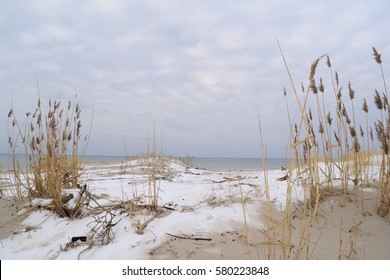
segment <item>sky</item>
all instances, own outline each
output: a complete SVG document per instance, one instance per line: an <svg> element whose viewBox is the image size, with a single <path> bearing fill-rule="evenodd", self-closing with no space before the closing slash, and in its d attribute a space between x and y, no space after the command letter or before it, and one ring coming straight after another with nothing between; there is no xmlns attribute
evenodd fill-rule
<svg viewBox="0 0 390 280"><path fill-rule="evenodd" d="M44 105L50 100L76 101L82 110L83 133L90 135L86 153L100 155L133 155L146 152L151 145L154 133L158 149L167 154L179 156L240 157L257 157L261 155L259 125L259 115L262 131L262 139L268 157L285 157L289 131L286 101L289 105L291 116L298 109L276 39L280 42L295 83L307 85L312 62L324 53L329 54L334 69L338 71L344 87L351 81L356 93L356 104L366 98L371 106L374 89L383 87L379 68L372 58L373 45L382 55L385 69L390 56L390 3L386 1L262 1L196 0L90 1L0 0L0 152L7 153L10 125L7 116L11 106L22 123L26 113L36 109L38 93ZM323 61L318 70L330 82L329 71ZM282 95L284 86L288 96Z"/></svg>

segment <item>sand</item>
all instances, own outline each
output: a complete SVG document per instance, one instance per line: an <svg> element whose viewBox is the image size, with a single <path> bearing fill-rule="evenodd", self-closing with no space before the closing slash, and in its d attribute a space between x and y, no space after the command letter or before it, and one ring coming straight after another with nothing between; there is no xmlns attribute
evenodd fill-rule
<svg viewBox="0 0 390 280"><path fill-rule="evenodd" d="M333 195L326 195L320 205L318 215L311 232L314 252L307 254L309 259L349 259L352 255L355 259L378 260L390 260L390 223L377 214L377 189L372 189L364 192L363 197L363 206L360 202L357 209L354 196L350 196L347 200L344 195L339 192L335 191ZM301 220L297 219L293 226L299 228ZM356 235L352 235L354 223L356 225L355 230ZM294 239L297 240L297 235Z"/></svg>
<svg viewBox="0 0 390 280"><path fill-rule="evenodd" d="M311 244L309 252L302 252L298 259L307 259L330 260L345 259L390 260L390 223L376 214L376 206L377 192L372 190L364 193L364 211L361 204L356 210L356 203L351 199L346 200L344 195L338 192L324 198L320 205L316 221L311 229ZM236 230L216 232L204 234L198 233L188 237L210 237L212 241L198 241L167 236L164 242L150 252L150 259L187 259L191 260L214 259L244 260L255 259L267 259L267 244L260 244L263 240L263 235L260 231L253 228L248 229L242 224L235 225ZM296 249L301 241L300 237L303 219L296 217L292 225L296 229L292 235L292 257L296 253ZM357 224L355 246L352 242L351 228L354 223ZM277 249L272 258L281 259L282 251ZM274 209L273 212L276 217L282 217L282 213Z"/></svg>
<svg viewBox="0 0 390 280"><path fill-rule="evenodd" d="M18 212L20 209L20 207L23 207L24 203L16 203L14 199L10 197L0 197L0 240L8 237L22 228L21 225L23 221L29 214L25 212L24 214Z"/></svg>

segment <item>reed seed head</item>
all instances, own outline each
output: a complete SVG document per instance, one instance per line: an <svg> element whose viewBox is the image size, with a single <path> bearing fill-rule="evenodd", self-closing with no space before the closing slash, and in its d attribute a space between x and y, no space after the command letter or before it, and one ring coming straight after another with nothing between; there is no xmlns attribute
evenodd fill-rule
<svg viewBox="0 0 390 280"><path fill-rule="evenodd" d="M341 110L342 114L344 117L348 117L347 111L344 104L342 102L341 106Z"/></svg>
<svg viewBox="0 0 390 280"><path fill-rule="evenodd" d="M318 89L315 83L315 80L313 79L310 84L310 88L314 94L318 94Z"/></svg>
<svg viewBox="0 0 390 280"><path fill-rule="evenodd" d="M53 131L56 129L56 123L54 118L53 117L50 121L49 126Z"/></svg>
<svg viewBox="0 0 390 280"><path fill-rule="evenodd" d="M368 111L368 106L365 98L363 101L363 105L362 109L367 115Z"/></svg>
<svg viewBox="0 0 390 280"><path fill-rule="evenodd" d="M324 89L325 91L324 87L323 82L321 77L320 79L320 83L318 88L321 93L324 93Z"/></svg>
<svg viewBox="0 0 390 280"><path fill-rule="evenodd" d="M375 92L374 99L376 107L380 110L383 110L384 107L383 106L382 98L380 96L378 91L376 89Z"/></svg>
<svg viewBox="0 0 390 280"><path fill-rule="evenodd" d="M35 139L33 136L30 143L30 147L32 151L35 151Z"/></svg>
<svg viewBox="0 0 390 280"><path fill-rule="evenodd" d="M80 131L82 124L81 125L81 120L79 120L77 124L77 131L76 135L79 137L81 135Z"/></svg>
<svg viewBox="0 0 390 280"><path fill-rule="evenodd" d="M388 100L385 94L382 92L383 106L383 107L385 110L388 106Z"/></svg>
<svg viewBox="0 0 390 280"><path fill-rule="evenodd" d="M371 126L369 133L370 138L373 143L374 138L373 134L373 130Z"/></svg>
<svg viewBox="0 0 390 280"><path fill-rule="evenodd" d="M322 134L324 133L324 129L322 123L323 122L320 122L319 127L319 133Z"/></svg>
<svg viewBox="0 0 390 280"><path fill-rule="evenodd" d="M351 121L347 113L345 116L347 124L350 125L351 123Z"/></svg>
<svg viewBox="0 0 390 280"><path fill-rule="evenodd" d="M314 78L318 64L321 59L325 56L325 54L323 55L318 58L312 63L310 73L309 79L311 82Z"/></svg>
<svg viewBox="0 0 390 280"><path fill-rule="evenodd" d="M378 141L379 139L380 146L383 152L387 155L388 155L389 149L389 143L388 138L385 131L383 123L381 121L377 121L379 122L375 123L375 128L377 135Z"/></svg>
<svg viewBox="0 0 390 280"><path fill-rule="evenodd" d="M318 57L312 64L311 66L309 79L311 82L314 78L316 70L317 67L320 59Z"/></svg>
<svg viewBox="0 0 390 280"><path fill-rule="evenodd" d="M341 145L341 144L338 136L336 132L334 132L334 136L336 140L336 142L337 142L340 147Z"/></svg>
<svg viewBox="0 0 390 280"><path fill-rule="evenodd" d="M350 81L348 85L350 99L353 100L355 95L355 91L352 89Z"/></svg>
<svg viewBox="0 0 390 280"><path fill-rule="evenodd" d="M350 127L350 134L352 138L356 137L356 131L354 127Z"/></svg>
<svg viewBox="0 0 390 280"><path fill-rule="evenodd" d="M330 112L328 112L327 117L327 121L330 126L332 124L332 120Z"/></svg>
<svg viewBox="0 0 390 280"><path fill-rule="evenodd" d="M340 88L336 96L337 100L341 100L342 94L342 88Z"/></svg>
<svg viewBox="0 0 390 280"><path fill-rule="evenodd" d="M361 147L357 137L356 138L355 136L353 145L355 153L358 153L359 152Z"/></svg>
<svg viewBox="0 0 390 280"><path fill-rule="evenodd" d="M373 51L373 56L375 61L379 64L383 63L382 62L381 58L381 54L379 54L375 47L372 47Z"/></svg>
<svg viewBox="0 0 390 280"><path fill-rule="evenodd" d="M329 55L327 54L326 56L327 60L326 58L326 63L329 68L331 68L331 63Z"/></svg>

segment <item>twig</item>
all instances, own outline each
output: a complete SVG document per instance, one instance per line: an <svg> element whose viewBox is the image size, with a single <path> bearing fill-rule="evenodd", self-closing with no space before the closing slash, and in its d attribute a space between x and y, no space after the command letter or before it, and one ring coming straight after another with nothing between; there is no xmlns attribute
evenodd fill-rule
<svg viewBox="0 0 390 280"><path fill-rule="evenodd" d="M83 250L78 254L78 258L76 259L80 260L81 254L87 251L88 249L89 251L92 247L92 245L91 243L88 247Z"/></svg>
<svg viewBox="0 0 390 280"><path fill-rule="evenodd" d="M218 181L214 180L211 180L211 182L216 183L223 183L227 182L240 181L246 178L244 177L239 176L231 178L227 177L223 177L223 180Z"/></svg>
<svg viewBox="0 0 390 280"><path fill-rule="evenodd" d="M197 237L181 236L173 235L175 234L165 233L168 235L172 237L178 238L181 239L193 240L198 241L211 241L212 239L213 238Z"/></svg>

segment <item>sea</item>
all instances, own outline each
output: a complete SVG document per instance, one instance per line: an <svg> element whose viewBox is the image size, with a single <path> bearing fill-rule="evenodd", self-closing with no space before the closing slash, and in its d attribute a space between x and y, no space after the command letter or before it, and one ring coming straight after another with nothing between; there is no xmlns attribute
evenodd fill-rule
<svg viewBox="0 0 390 280"><path fill-rule="evenodd" d="M177 159L183 160L194 168L211 170L215 171L238 170L243 171L264 170L265 168L270 169L278 169L289 165L291 159L285 158L268 158L264 159L264 165L263 163L263 159L257 158L243 158L237 157L233 158L211 157L177 157ZM94 164L108 164L121 162L128 159L130 157L122 156L113 156L91 155L86 155L82 157L83 162ZM12 155L8 154L0 153L0 168L6 170L12 168ZM17 155L21 164L24 162L24 155Z"/></svg>

